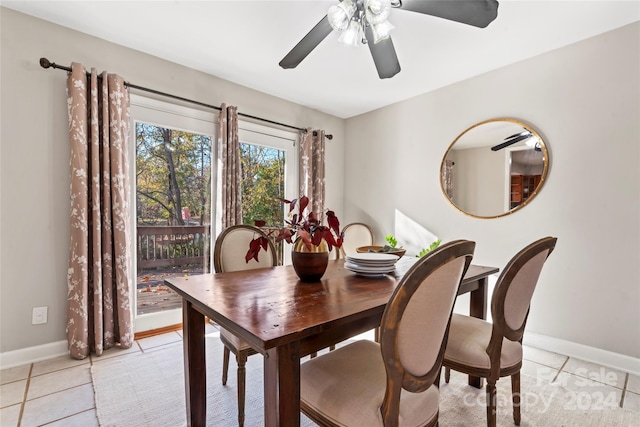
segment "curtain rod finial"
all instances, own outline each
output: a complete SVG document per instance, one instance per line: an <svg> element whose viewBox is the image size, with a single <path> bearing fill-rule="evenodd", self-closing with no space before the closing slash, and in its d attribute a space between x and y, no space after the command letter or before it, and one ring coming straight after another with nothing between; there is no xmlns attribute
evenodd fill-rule
<svg viewBox="0 0 640 427"><path fill-rule="evenodd" d="M51 67L53 64L46 58L42 57L39 62L41 66L41 67L46 69Z"/></svg>

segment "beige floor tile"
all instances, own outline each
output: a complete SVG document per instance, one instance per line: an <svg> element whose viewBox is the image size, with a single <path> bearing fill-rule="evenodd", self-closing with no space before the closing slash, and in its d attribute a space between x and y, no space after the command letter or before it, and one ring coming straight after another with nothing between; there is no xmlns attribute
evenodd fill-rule
<svg viewBox="0 0 640 427"><path fill-rule="evenodd" d="M22 402L24 398L25 389L26 389L27 380L20 380L11 383L5 384L0 386L0 406L2 408L17 404Z"/></svg>
<svg viewBox="0 0 640 427"><path fill-rule="evenodd" d="M219 331L219 329L214 325L210 323L206 323L205 326L205 332L206 334ZM180 335L181 336L183 336L182 329L181 329L177 331Z"/></svg>
<svg viewBox="0 0 640 427"><path fill-rule="evenodd" d="M170 344L177 343L182 341L182 337L178 333L174 332L170 332L165 334L153 336L146 338L141 339L137 341L144 352L155 347L164 346Z"/></svg>
<svg viewBox="0 0 640 427"><path fill-rule="evenodd" d="M55 422L46 425L46 427L99 427L98 419L97 418L95 409L90 409L90 410L82 412L78 414L67 417Z"/></svg>
<svg viewBox="0 0 640 427"><path fill-rule="evenodd" d="M119 357L134 354L138 354L142 352L140 346L136 342L128 349L122 349L119 347L113 347L108 349L104 351L102 355L98 356L94 354L91 355L91 363L95 363L115 357Z"/></svg>
<svg viewBox="0 0 640 427"><path fill-rule="evenodd" d="M82 360L78 360L73 358L69 356L62 356L56 358L34 363L33 369L31 375L34 376L40 375L56 371L58 370L90 363L90 358L88 357Z"/></svg>
<svg viewBox="0 0 640 427"><path fill-rule="evenodd" d="M24 410L21 423L21 427L41 426L41 425L61 420L72 415L80 413L94 408L94 394L92 384L86 384L74 388L51 394L25 402Z"/></svg>
<svg viewBox="0 0 640 427"><path fill-rule="evenodd" d="M634 393L640 394L640 376L633 374L629 374L628 379L627 386L627 390L628 390Z"/></svg>
<svg viewBox="0 0 640 427"><path fill-rule="evenodd" d="M206 329L205 331L206 331L205 337L208 339L218 339L219 341L220 334L219 330L215 328L214 328L210 330Z"/></svg>
<svg viewBox="0 0 640 427"><path fill-rule="evenodd" d="M546 365L530 361L525 359L523 362L521 369L521 375L525 375L536 378L539 384L549 384L555 379L559 372L559 370Z"/></svg>
<svg viewBox="0 0 640 427"><path fill-rule="evenodd" d="M631 392L626 392L623 404L623 408L626 409L636 412L640 412L640 394L635 393Z"/></svg>
<svg viewBox="0 0 640 427"><path fill-rule="evenodd" d="M561 372L556 380L551 384L562 386L564 390L567 410L599 410L619 408L622 396L622 390L616 387L611 386L576 375L563 372Z"/></svg>
<svg viewBox="0 0 640 427"><path fill-rule="evenodd" d="M0 370L0 384L4 384L28 378L29 372L31 367L31 363L24 365L6 369Z"/></svg>
<svg viewBox="0 0 640 427"><path fill-rule="evenodd" d="M569 373L614 387L622 389L625 383L626 373L616 369L606 367L593 363L573 358L570 358L563 368L563 372Z"/></svg>
<svg viewBox="0 0 640 427"><path fill-rule="evenodd" d="M31 378L27 395L27 401L50 394L82 385L91 383L90 364L83 364L83 365L65 369L42 375Z"/></svg>
<svg viewBox="0 0 640 427"><path fill-rule="evenodd" d="M558 369L562 367L565 362L567 361L568 357L566 356L536 348L527 346L523 346L523 358L527 360Z"/></svg>
<svg viewBox="0 0 640 427"><path fill-rule="evenodd" d="M20 403L15 405L9 406L5 408L0 409L0 427L16 427L18 424L20 409Z"/></svg>

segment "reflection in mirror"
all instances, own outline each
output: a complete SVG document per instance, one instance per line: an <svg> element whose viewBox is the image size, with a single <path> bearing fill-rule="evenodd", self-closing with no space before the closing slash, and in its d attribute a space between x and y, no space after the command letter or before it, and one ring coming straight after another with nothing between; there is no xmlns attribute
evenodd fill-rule
<svg viewBox="0 0 640 427"><path fill-rule="evenodd" d="M500 118L481 122L467 129L449 146L441 165L441 181L442 191L457 209L468 215L483 218L493 218L512 213L529 203L539 191L546 177L549 161L546 145L538 133L527 124L513 119Z"/></svg>

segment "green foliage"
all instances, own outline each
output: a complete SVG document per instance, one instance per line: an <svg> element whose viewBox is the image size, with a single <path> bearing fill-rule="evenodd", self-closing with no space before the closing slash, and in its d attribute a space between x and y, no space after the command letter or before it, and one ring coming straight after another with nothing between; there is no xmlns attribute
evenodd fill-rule
<svg viewBox="0 0 640 427"><path fill-rule="evenodd" d="M138 224L158 225L162 224L177 225L184 225L183 208L189 208L191 223L195 222L201 225L210 223L211 164L211 137L143 123L136 123L136 199Z"/></svg>
<svg viewBox="0 0 640 427"><path fill-rule="evenodd" d="M416 256L419 258L423 257L431 251L435 249L440 245L441 241L441 239L439 239L431 243L431 245L427 248L422 249L418 255Z"/></svg>
<svg viewBox="0 0 640 427"><path fill-rule="evenodd" d="M398 243L396 239L392 234L385 236L385 239L390 247L392 248L396 248Z"/></svg>
<svg viewBox="0 0 640 427"><path fill-rule="evenodd" d="M282 150L250 144L240 143L243 224L254 224L256 220L264 220L267 226L281 226L284 215L284 206L277 198L284 198L285 154Z"/></svg>
<svg viewBox="0 0 640 427"><path fill-rule="evenodd" d="M141 225L184 225L183 208L189 208L192 224L210 224L211 211L211 181L212 141L208 136L142 123L136 123L136 186L137 222ZM281 226L284 215L284 206L277 198L284 198L285 154L282 150L250 144L240 143L243 223L252 225L256 219L264 219L269 226Z"/></svg>

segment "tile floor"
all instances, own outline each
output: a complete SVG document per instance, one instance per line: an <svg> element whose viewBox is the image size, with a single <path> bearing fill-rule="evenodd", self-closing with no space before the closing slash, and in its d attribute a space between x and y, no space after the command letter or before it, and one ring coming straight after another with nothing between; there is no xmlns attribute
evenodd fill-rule
<svg viewBox="0 0 640 427"><path fill-rule="evenodd" d="M111 357L126 357L131 354L156 350L163 346L178 345L182 339L181 330L138 340L134 346L129 350L111 349L100 357L91 357L81 361L62 357L2 370L0 372L0 427L58 426L71 427L90 427L99 425L96 415L93 386L89 367ZM522 374L537 377L547 381L562 381L567 388L579 391L588 385L590 391L601 391L609 400L605 404L612 403L633 411L640 412L640 376L630 374L614 369L604 367L565 356L525 346ZM206 328L215 328L209 324Z"/></svg>

